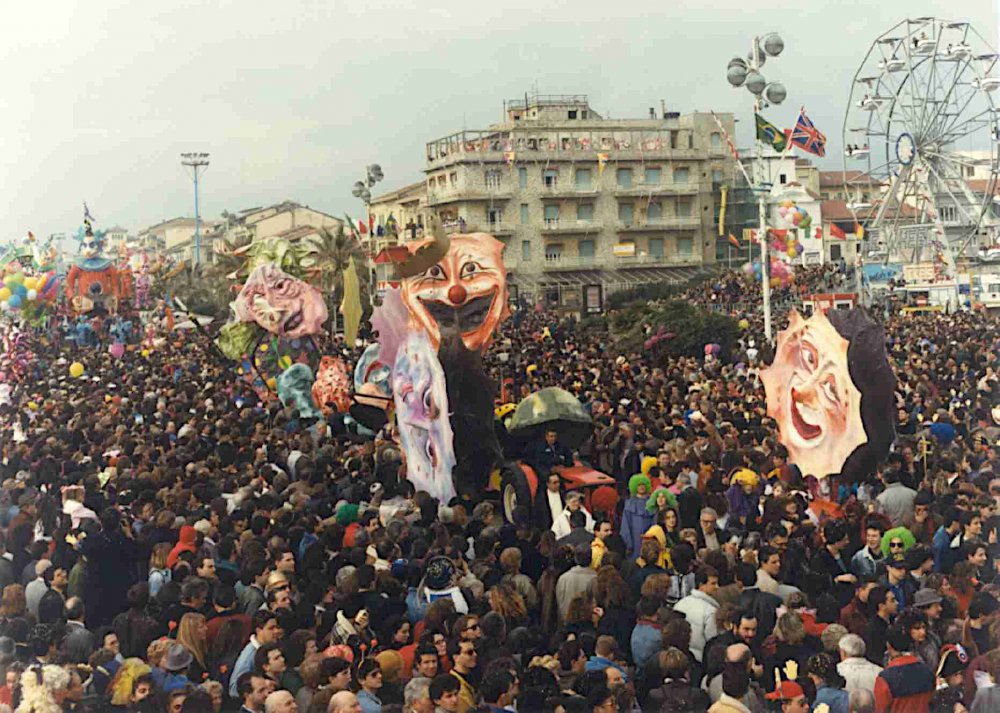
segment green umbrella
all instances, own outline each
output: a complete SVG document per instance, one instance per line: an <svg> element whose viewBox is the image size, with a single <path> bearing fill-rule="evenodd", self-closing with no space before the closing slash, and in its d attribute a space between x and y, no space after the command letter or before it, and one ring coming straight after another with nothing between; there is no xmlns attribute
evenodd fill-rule
<svg viewBox="0 0 1000 713"><path fill-rule="evenodd" d="M530 395L518 404L508 429L511 435L526 440L542 437L547 430L554 430L558 433L560 441L569 448L578 448L592 432L592 420L577 398L567 391L557 387L548 387Z"/></svg>

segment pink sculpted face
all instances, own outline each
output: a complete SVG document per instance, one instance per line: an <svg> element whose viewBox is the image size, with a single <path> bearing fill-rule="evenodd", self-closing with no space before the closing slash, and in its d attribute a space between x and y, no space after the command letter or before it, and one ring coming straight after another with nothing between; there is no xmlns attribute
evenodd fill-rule
<svg viewBox="0 0 1000 713"><path fill-rule="evenodd" d="M860 415L861 393L852 381L847 360L848 342L837 332L824 313L817 313L805 321L794 310L790 316L789 328L778 334L776 353L772 365L760 373L765 389L768 415L775 419L779 428L781 442L788 448L790 462L798 466L804 475L813 475L820 478L840 472L846 460L856 448L868 441Z"/></svg>
<svg viewBox="0 0 1000 713"><path fill-rule="evenodd" d="M299 338L320 332L328 316L326 304L319 290L288 274L272 263L258 266L251 274L234 302L234 310L239 321L253 321L269 332L288 338Z"/></svg>

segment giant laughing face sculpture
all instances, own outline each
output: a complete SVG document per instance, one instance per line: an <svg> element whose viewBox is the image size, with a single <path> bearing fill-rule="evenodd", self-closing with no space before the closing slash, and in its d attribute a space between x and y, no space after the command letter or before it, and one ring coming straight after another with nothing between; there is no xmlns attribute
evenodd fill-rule
<svg viewBox="0 0 1000 713"><path fill-rule="evenodd" d="M874 459L882 457L893 437L892 394L895 383L885 352L883 331L859 310L815 314L805 321L796 311L791 313L789 327L778 335L776 354L772 365L761 372L767 403L767 414L777 421L781 441L789 451L789 461L798 466L804 475L824 476L842 473L849 458L863 445Z"/></svg>
<svg viewBox="0 0 1000 713"><path fill-rule="evenodd" d="M269 332L288 338L299 338L318 333L328 317L327 307L319 290L286 273L273 263L266 263L254 269L233 304L237 319L243 322L255 322Z"/></svg>
<svg viewBox="0 0 1000 713"><path fill-rule="evenodd" d="M490 345L500 323L510 315L507 299L506 271L502 259L503 244L492 236L484 233L452 236L449 249L441 260L418 275L402 280L401 287L402 298L415 325L427 333L435 350L439 347L442 332L453 330L459 332L467 348L474 351L483 351ZM408 248L413 252L431 241L409 243Z"/></svg>

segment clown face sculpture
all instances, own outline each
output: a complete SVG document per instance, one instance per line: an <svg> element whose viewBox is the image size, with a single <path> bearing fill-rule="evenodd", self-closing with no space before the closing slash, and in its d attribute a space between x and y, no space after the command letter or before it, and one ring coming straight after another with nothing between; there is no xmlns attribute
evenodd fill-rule
<svg viewBox="0 0 1000 713"><path fill-rule="evenodd" d="M323 324L328 319L328 311L321 292L317 289L283 271L273 263L268 263L255 268L233 304L237 320L244 322L255 322L269 332L288 338L300 338L320 332Z"/></svg>
<svg viewBox="0 0 1000 713"><path fill-rule="evenodd" d="M282 404L286 406L292 405L298 410L300 419L322 419L322 412L316 409L312 397L311 390L314 380L313 372L307 364L295 363L277 377L277 391Z"/></svg>
<svg viewBox="0 0 1000 713"><path fill-rule="evenodd" d="M401 281L401 295L414 325L427 333L434 351L439 347L442 333L449 330L459 332L468 350L483 351L489 346L500 323L510 315L507 299L506 271L502 258L503 244L492 236L484 233L452 236L449 249L439 262L416 276ZM408 243L412 253L431 241Z"/></svg>
<svg viewBox="0 0 1000 713"><path fill-rule="evenodd" d="M323 356L311 392L316 404L324 414L328 415L333 412L346 412L349 408L351 403L350 392L350 379L343 361L330 356Z"/></svg>
<svg viewBox="0 0 1000 713"><path fill-rule="evenodd" d="M392 373L392 377L397 423L401 443L406 459L407 477L417 489L425 491L445 504L456 495L452 474L456 462L453 447L453 433L449 419L446 384L443 370L426 333L418 332L411 334L400 348Z"/></svg>
<svg viewBox="0 0 1000 713"><path fill-rule="evenodd" d="M380 344L371 344L363 352L356 365L353 378L355 393L355 400L360 404L387 410L389 403L392 399L391 382L391 368L380 360Z"/></svg>
<svg viewBox="0 0 1000 713"><path fill-rule="evenodd" d="M862 445L878 459L891 442L893 433L892 394L895 384L885 353L884 332L859 311L818 313L804 321L797 312L792 312L788 329L778 334L776 354L772 365L761 372L767 403L767 412L778 424L781 442L788 448L790 461L799 467L804 475L813 475L819 478L842 472L849 457Z"/></svg>

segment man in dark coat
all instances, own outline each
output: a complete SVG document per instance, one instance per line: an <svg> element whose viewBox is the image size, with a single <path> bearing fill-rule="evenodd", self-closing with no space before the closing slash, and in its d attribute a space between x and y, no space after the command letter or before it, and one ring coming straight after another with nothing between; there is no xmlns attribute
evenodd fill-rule
<svg viewBox="0 0 1000 713"><path fill-rule="evenodd" d="M89 628L110 624L114 616L125 608L128 588L134 583L130 574L135 571L135 564L141 557L140 549L133 539L129 522L123 522L120 514L115 508L106 508L101 515L102 531L80 543L80 552L86 557L90 571L87 583L85 599L87 607L87 624Z"/></svg>

